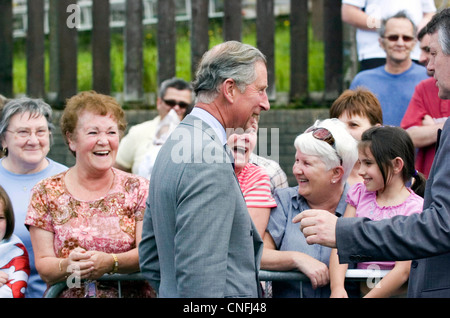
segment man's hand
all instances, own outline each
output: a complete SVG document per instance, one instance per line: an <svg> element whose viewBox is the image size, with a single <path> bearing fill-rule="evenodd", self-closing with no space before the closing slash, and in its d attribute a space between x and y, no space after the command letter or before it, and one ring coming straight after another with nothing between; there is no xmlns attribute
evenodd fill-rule
<svg viewBox="0 0 450 318"><path fill-rule="evenodd" d="M300 229L303 233L305 237L308 244L318 244L326 246L333 248L336 247L336 229L337 217L329 212L324 210L316 210L312 209L310 210L306 210L298 215L293 219L293 223L297 223L300 222Z"/></svg>

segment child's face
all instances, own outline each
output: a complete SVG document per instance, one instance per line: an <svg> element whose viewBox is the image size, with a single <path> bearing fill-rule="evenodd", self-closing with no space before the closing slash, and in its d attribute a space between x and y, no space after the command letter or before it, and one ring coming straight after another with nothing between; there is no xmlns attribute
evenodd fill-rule
<svg viewBox="0 0 450 318"><path fill-rule="evenodd" d="M249 160L251 154L256 146L257 138L258 122L252 119L246 126L246 130L245 131L238 129L232 134L228 137L227 141L228 145L232 151L235 161L235 168L239 171L245 167Z"/></svg>
<svg viewBox="0 0 450 318"><path fill-rule="evenodd" d="M364 149L360 149L358 158L360 163L358 174L364 179L364 183L368 191L378 191L384 189L384 182L383 177L379 168L373 155L368 147Z"/></svg>
<svg viewBox="0 0 450 318"><path fill-rule="evenodd" d="M358 115L350 115L347 111L341 114L338 119L345 123L347 125L347 129L352 136L357 140L361 140L362 133L366 130L372 127L371 123L367 117L362 117Z"/></svg>
<svg viewBox="0 0 450 318"><path fill-rule="evenodd" d="M0 239L1 241L4 237L6 232L6 220L4 212L5 206L4 208L4 204L2 200L0 200Z"/></svg>

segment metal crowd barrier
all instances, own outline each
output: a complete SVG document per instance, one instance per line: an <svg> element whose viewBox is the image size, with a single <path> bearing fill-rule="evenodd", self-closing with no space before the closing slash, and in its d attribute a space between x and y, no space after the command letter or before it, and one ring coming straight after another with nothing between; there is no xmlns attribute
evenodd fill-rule
<svg viewBox="0 0 450 318"><path fill-rule="evenodd" d="M260 270L259 275L260 281L298 281L300 282L307 281L310 279L304 274L297 271L274 271ZM350 269L346 271L346 280L353 281L363 281L369 279L383 278L390 270ZM131 274L106 274L97 280L106 281L117 281L119 286L119 299L120 297L120 281L140 280L144 280L142 273L135 273ZM44 298L57 298L66 287L66 282L61 282L53 285L49 288Z"/></svg>

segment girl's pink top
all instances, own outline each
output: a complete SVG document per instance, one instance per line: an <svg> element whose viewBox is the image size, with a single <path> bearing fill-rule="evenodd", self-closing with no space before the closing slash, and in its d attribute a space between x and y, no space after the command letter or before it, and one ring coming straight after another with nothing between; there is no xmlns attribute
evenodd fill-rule
<svg viewBox="0 0 450 318"><path fill-rule="evenodd" d="M356 208L356 217L366 217L375 221L390 218L399 215L407 216L414 213L421 213L423 208L423 198L414 193L414 191L408 188L410 194L404 202L398 205L392 206L379 206L376 200L376 192L368 191L363 183L356 183L348 192L346 202ZM394 266L396 262L365 262L357 264L357 268L367 269L370 265L370 269L379 269L383 270L386 269L391 270ZM396 244L396 242L392 242L392 244Z"/></svg>

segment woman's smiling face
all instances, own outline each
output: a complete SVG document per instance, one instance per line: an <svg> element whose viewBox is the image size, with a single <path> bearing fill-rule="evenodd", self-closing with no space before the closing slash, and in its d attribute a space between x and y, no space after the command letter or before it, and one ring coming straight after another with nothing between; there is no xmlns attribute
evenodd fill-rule
<svg viewBox="0 0 450 318"><path fill-rule="evenodd" d="M295 162L293 166L293 173L299 185L298 193L308 200L314 199L314 196L322 196L327 195L328 190L331 183L332 174L331 170L327 169L325 163L317 156L307 155L298 150L297 149L295 157Z"/></svg>
<svg viewBox="0 0 450 318"><path fill-rule="evenodd" d="M114 165L119 143L119 131L117 121L109 114L105 116L95 114L88 111L83 111L80 115L73 136L69 136L69 148L76 153L76 163L86 169L103 170L109 169Z"/></svg>
<svg viewBox="0 0 450 318"><path fill-rule="evenodd" d="M10 160L24 169L30 170L34 167L38 167L42 164L50 149L50 134L47 120L43 115L35 116L31 116L29 112L19 113L12 116L3 140L3 147L8 147L8 156Z"/></svg>

